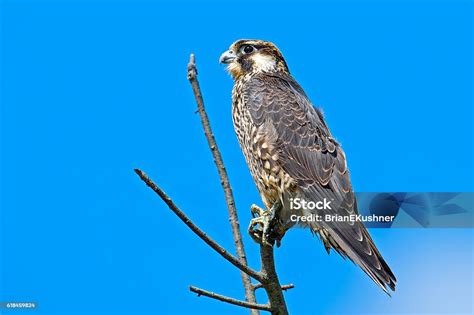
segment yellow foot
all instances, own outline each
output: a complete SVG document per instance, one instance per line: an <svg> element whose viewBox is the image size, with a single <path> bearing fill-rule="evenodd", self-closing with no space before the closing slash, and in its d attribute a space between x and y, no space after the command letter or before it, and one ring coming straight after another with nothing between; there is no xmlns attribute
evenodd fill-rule
<svg viewBox="0 0 474 315"><path fill-rule="evenodd" d="M248 229L248 232L254 241L260 244L264 244L272 246L274 242L269 239L270 232L271 228L271 223L273 216L273 212L271 211L265 210L258 206L254 204L251 207L251 211L253 218L250 222Z"/></svg>

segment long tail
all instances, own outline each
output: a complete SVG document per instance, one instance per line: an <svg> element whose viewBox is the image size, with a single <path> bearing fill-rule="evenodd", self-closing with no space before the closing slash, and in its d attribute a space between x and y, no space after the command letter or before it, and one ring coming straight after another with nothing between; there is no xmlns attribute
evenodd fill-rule
<svg viewBox="0 0 474 315"><path fill-rule="evenodd" d="M333 249L344 257L347 257L360 267L370 278L388 294L390 295L388 289L395 291L396 282L396 278L388 265L380 253L364 225L361 222L357 221L352 224L348 222L325 222L312 225L313 231L317 233L323 242L328 252ZM348 215L349 213L342 209L336 213L342 215ZM354 204L354 213L358 214L356 201Z"/></svg>

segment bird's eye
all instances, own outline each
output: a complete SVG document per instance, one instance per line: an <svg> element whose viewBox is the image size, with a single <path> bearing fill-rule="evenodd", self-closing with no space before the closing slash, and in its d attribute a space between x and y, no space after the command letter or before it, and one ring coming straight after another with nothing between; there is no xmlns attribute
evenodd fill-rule
<svg viewBox="0 0 474 315"><path fill-rule="evenodd" d="M242 51L246 54L249 54L253 52L256 49L253 46L249 45L245 45L242 47Z"/></svg>

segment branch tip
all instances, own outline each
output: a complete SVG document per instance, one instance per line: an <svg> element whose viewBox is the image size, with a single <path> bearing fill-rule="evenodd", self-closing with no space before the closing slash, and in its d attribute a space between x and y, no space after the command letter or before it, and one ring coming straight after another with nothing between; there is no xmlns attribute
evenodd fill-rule
<svg viewBox="0 0 474 315"><path fill-rule="evenodd" d="M291 289L293 289L295 287L294 284L286 284L281 286L281 290L285 291ZM252 287L254 291L261 288L265 288L264 287L262 283L256 283L258 284L254 284Z"/></svg>
<svg viewBox="0 0 474 315"><path fill-rule="evenodd" d="M195 55L192 53L191 52L189 62L187 68L187 72L188 80L191 81L195 81L197 76L197 70L195 62Z"/></svg>
<svg viewBox="0 0 474 315"><path fill-rule="evenodd" d="M251 309L256 310L271 311L271 307L267 304L260 304L248 302L236 299L222 295L193 286L189 286L190 291L197 294L197 297L204 296L221 301L226 303Z"/></svg>

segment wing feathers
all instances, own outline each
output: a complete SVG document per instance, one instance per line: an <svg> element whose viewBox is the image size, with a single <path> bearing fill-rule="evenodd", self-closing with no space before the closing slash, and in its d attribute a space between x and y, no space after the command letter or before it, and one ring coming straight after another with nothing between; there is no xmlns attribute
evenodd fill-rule
<svg viewBox="0 0 474 315"><path fill-rule="evenodd" d="M302 89L291 76L260 74L255 76L247 83L244 98L248 100L247 105L252 119L255 125L260 126L265 123L271 124L276 133L278 148L279 162L284 170L293 178L308 200L318 201L327 198L333 200L334 209L324 210L325 214L346 216L350 214L357 214L357 206L351 185L344 152L340 146L332 136L323 118L322 113L313 107ZM343 256L348 257L359 266L387 293L387 287L394 290L396 281L395 277L379 252L363 224L359 222L333 222L329 223L324 222L317 226L312 226L313 230L318 232L327 249L331 247Z"/></svg>

